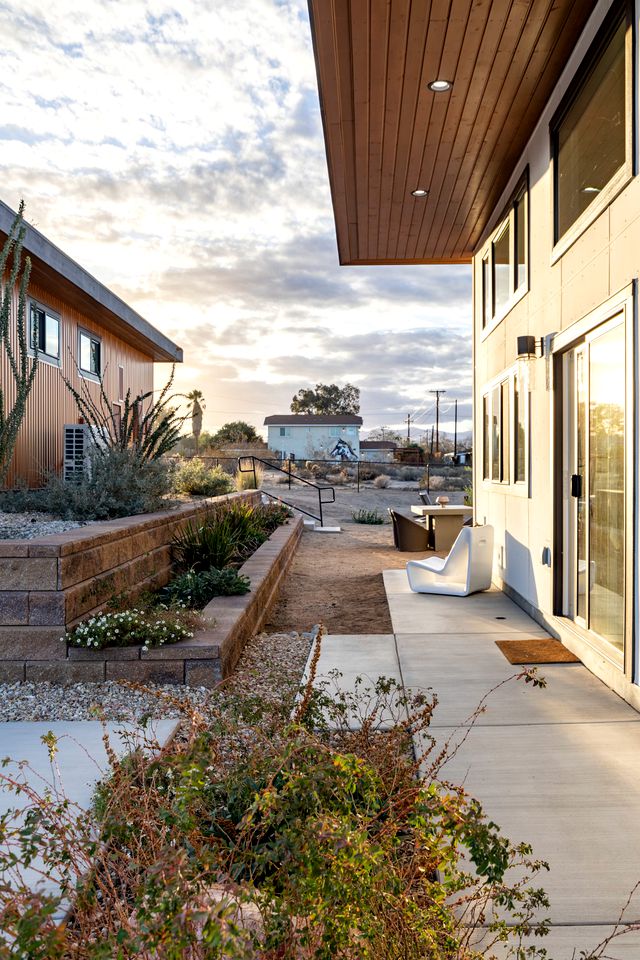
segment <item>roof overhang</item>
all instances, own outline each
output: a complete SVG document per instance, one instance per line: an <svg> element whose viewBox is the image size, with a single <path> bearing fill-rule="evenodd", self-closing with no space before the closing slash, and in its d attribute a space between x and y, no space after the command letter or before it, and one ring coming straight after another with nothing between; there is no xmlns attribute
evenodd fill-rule
<svg viewBox="0 0 640 960"><path fill-rule="evenodd" d="M438 0L308 0L340 262L346 264L464 263L468 262L557 81L596 4L596 0ZM434 94L426 84L438 78L453 81L451 91ZM418 199L410 194L416 188L428 189L428 198Z"/></svg>
<svg viewBox="0 0 640 960"><path fill-rule="evenodd" d="M32 266L30 282L52 292L68 305L104 326L127 343L149 356L155 361L183 362L183 350L165 336L51 242L35 228L25 222L24 252L30 257ZM16 216L15 212L0 200L0 237L4 241Z"/></svg>

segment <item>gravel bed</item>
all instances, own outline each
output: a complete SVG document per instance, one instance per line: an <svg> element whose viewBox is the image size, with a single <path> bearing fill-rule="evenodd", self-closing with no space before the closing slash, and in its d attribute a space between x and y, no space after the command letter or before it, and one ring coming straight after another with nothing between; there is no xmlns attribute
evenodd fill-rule
<svg viewBox="0 0 640 960"><path fill-rule="evenodd" d="M50 515L38 512L11 513L0 510L0 539L12 540L17 539L32 539L59 533L86 525L86 522L57 519Z"/></svg>
<svg viewBox="0 0 640 960"><path fill-rule="evenodd" d="M183 715L176 704L139 689L131 689L117 682L81 683L65 686L46 683L26 683L0 684L0 721L69 720L97 719L101 715L107 720L138 720L143 717L154 718L177 718ZM144 686L150 691L159 692L206 711L211 706L223 709L225 699L241 694L257 695L268 701L276 702L289 695L300 681L311 645L311 634L292 633L259 634L249 642L233 675L216 692L202 687L148 684Z"/></svg>

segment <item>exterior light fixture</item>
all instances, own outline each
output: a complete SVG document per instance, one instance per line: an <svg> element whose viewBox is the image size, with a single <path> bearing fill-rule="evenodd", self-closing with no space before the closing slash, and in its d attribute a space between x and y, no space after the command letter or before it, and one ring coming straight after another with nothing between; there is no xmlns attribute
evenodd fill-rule
<svg viewBox="0 0 640 960"><path fill-rule="evenodd" d="M586 186L581 189L581 193L590 195L595 194L601 192L601 188L594 186Z"/></svg>
<svg viewBox="0 0 640 960"><path fill-rule="evenodd" d="M417 188L411 191L411 196L418 198L427 198L429 191L425 189L421 188Z"/></svg>
<svg viewBox="0 0 640 960"><path fill-rule="evenodd" d="M528 335L517 337L517 359L529 359L537 357L542 357L544 354L544 343L541 337L538 341L534 336Z"/></svg>
<svg viewBox="0 0 640 960"><path fill-rule="evenodd" d="M441 79L437 79L432 81L427 84L428 88L433 92L439 93L440 92L445 92L449 91L452 87L452 82L447 80Z"/></svg>

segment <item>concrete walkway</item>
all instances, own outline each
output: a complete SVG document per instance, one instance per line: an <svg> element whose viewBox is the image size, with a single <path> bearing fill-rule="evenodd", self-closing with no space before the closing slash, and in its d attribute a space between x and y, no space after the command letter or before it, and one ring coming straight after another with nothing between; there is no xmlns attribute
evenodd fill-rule
<svg viewBox="0 0 640 960"><path fill-rule="evenodd" d="M104 725L98 721L62 721L6 722L0 724L0 760L10 756L11 760L0 772L0 815L12 810L22 810L29 802L24 792L17 795L6 787L7 777L26 784L42 795L49 788L54 796L68 799L75 808L90 809L96 782L110 770L102 737L106 729L116 755L122 756L137 745L143 745L154 739L162 746L173 736L179 720L159 720L150 725L144 736L139 726L123 723L110 722ZM55 894L59 888L54 879L44 880L39 870L40 862L36 861L35 868L22 869L22 875L32 889ZM41 738L51 732L56 739L55 768L51 764L47 748ZM58 915L59 920L65 915L63 906ZM11 881L0 873L0 880Z"/></svg>
<svg viewBox="0 0 640 960"><path fill-rule="evenodd" d="M551 870L539 878L551 901L552 932L542 943L553 960L577 960L582 950L592 950L611 930L640 874L640 716L579 664L556 664L538 667L548 684L544 690L513 680L492 694L470 737L442 772L451 780L462 784L482 802L487 813L513 841L531 842L535 856L549 862ZM408 689L433 689L439 700L431 730L441 743L465 725L484 694L520 670L509 663L494 644L496 639L546 636L545 632L500 591L493 590L467 598L418 595L410 592L404 570L384 571L394 635L381 637L326 637L318 670L342 669L348 687L357 673L375 677L380 673L401 678ZM634 932L616 940L606 951L606 956L628 960L640 958L640 934ZM640 895L626 914L627 921L640 919Z"/></svg>

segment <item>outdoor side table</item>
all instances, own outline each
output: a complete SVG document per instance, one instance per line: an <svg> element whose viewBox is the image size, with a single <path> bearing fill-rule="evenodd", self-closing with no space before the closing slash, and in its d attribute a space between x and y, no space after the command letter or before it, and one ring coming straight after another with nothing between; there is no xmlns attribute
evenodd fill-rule
<svg viewBox="0 0 640 960"><path fill-rule="evenodd" d="M448 505L444 506L434 505L411 505L411 513L428 518L429 526L433 531L435 550L439 552L446 551L450 549L461 530L465 519L473 514L473 507L462 505Z"/></svg>

